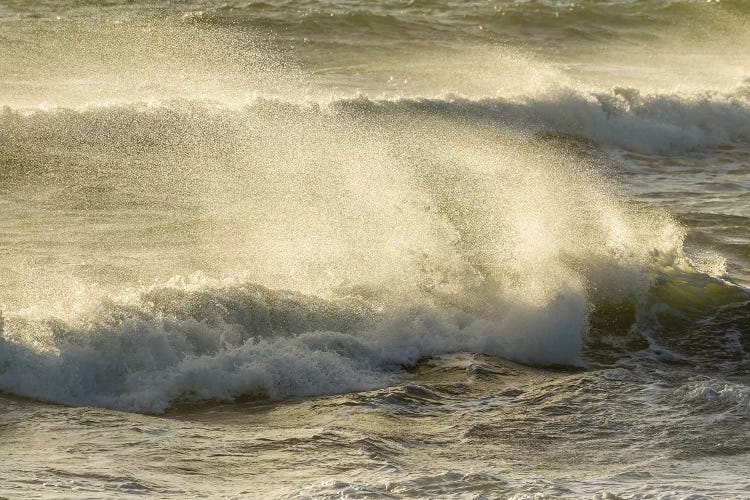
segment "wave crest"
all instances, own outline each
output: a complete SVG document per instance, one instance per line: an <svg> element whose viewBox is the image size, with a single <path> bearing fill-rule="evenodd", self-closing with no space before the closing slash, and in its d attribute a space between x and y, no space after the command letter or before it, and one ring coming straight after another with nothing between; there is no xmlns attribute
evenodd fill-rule
<svg viewBox="0 0 750 500"><path fill-rule="evenodd" d="M250 97L247 106L227 107L208 101L169 101L147 105L143 103L85 107L78 110L64 109L15 111L6 106L0 117L0 139L12 140L22 133L41 142L60 139L49 135L71 135L65 139L83 143L99 140L136 143L141 146L151 144L189 145L192 141L226 140L226 133L236 133L257 120L270 121L297 116L304 121L317 114L324 118L328 114L361 120L438 119L467 122L474 126L493 127L543 134L577 136L605 146L615 146L641 153L665 153L729 145L750 140L750 95L745 84L732 93L668 94L641 93L638 89L617 87L608 92L583 91L560 87L531 95L512 98L491 97L474 99L452 94L439 98L410 97L390 99L376 99L364 96L320 101L289 102L273 98Z"/></svg>

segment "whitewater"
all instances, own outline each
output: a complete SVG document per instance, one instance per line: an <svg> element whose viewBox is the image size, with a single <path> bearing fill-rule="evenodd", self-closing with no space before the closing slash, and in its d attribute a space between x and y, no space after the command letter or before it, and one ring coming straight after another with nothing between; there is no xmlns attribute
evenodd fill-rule
<svg viewBox="0 0 750 500"><path fill-rule="evenodd" d="M37 2L15 0L0 4L0 493L9 498L742 498L750 497L750 290L750 11L744 1L661 0L456 2L449 0L386 1L371 5L325 0L298 2Z"/></svg>

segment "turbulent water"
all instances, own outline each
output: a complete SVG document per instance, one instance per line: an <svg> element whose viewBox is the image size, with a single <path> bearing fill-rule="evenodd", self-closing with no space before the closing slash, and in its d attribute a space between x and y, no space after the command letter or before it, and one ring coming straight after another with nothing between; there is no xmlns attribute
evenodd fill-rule
<svg viewBox="0 0 750 500"><path fill-rule="evenodd" d="M0 495L9 498L658 498L750 498L750 4L745 0L582 0L192 1L4 0L0 7Z"/></svg>

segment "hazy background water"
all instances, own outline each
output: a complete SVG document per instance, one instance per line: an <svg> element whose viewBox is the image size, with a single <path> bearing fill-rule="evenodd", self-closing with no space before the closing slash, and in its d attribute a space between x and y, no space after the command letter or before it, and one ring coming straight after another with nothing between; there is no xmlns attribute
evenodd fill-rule
<svg viewBox="0 0 750 500"><path fill-rule="evenodd" d="M749 337L750 9L746 1L409 1L373 2L309 1L228 2L1 2L0 20L0 494L13 498L207 497L748 498L750 391Z"/></svg>

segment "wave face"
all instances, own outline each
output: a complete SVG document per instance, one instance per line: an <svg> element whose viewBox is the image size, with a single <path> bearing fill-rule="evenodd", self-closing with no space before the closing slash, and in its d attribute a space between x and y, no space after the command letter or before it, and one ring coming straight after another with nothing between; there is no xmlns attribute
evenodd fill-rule
<svg viewBox="0 0 750 500"><path fill-rule="evenodd" d="M37 399L77 406L94 406L159 414L174 403L193 401L233 401L239 397L269 397L273 399L346 393L385 387L408 378L404 370L425 358L458 352L478 352L542 366L610 363L644 349L667 361L683 360L715 366L716 362L741 364L748 340L744 333L750 313L745 305L720 319L731 330L725 340L692 330L693 321L684 322L686 314L711 326L717 323L713 306L701 313L683 302L690 288L674 278L657 283L654 293L618 302L593 294L593 305L581 289L554 290L555 296L547 302L530 304L521 299L494 300L490 311L429 302L385 305L354 296L331 301L291 292L274 291L236 278L218 281L199 276L178 279L102 303L71 320L37 319L11 315L5 323L7 337L0 342L0 384L4 391ZM716 386L698 383L684 390L686 399L748 406L742 387ZM691 279L698 284L698 301L726 306L746 302L747 294L714 281L702 282L699 276ZM634 335L634 325L643 331Z"/></svg>
<svg viewBox="0 0 750 500"><path fill-rule="evenodd" d="M526 361L569 363L579 361L580 333L587 311L581 297L561 297L549 309L519 306L496 322L458 310L414 306L378 314L360 304L329 302L296 294L275 292L247 283L206 286L188 282L155 287L128 304L101 306L83 323L48 322L49 338L42 353L12 339L0 345L3 389L13 393L71 405L96 406L144 412L161 412L176 401L232 400L239 396L260 396L278 399L359 391L383 387L404 378L402 367L412 366L423 357L454 351L483 351Z"/></svg>

